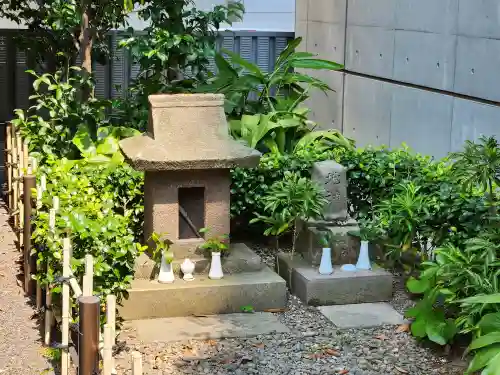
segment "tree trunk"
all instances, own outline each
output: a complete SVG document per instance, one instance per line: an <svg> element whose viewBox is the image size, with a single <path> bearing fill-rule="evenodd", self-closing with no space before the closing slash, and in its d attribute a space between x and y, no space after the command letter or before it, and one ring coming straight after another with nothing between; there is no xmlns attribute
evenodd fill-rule
<svg viewBox="0 0 500 375"><path fill-rule="evenodd" d="M89 17L87 5L85 0L82 0L82 19L81 23L80 46L80 53L82 64L82 69L84 73L90 76L92 72L92 43L93 43L90 26L89 25ZM86 86L82 89L82 100L85 101L89 99L93 94L92 89Z"/></svg>

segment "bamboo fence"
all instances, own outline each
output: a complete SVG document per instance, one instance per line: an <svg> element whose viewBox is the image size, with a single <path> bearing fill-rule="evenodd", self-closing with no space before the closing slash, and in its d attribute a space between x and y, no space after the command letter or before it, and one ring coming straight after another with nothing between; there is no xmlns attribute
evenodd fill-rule
<svg viewBox="0 0 500 375"><path fill-rule="evenodd" d="M68 375L71 365L70 348L76 347L74 361L78 368L78 375L92 375L99 372L100 363L102 359L102 375L111 375L117 373L114 367L113 348L116 343L116 299L114 295L106 295L106 325L100 330L100 299L93 295L93 258L90 254L85 256L85 271L81 288L71 269L72 246L69 238L63 238L63 254L62 258L63 274L59 281L62 285L62 305L59 314L52 304L51 286L42 287L33 277L37 271L36 249L32 249L31 241L33 212L42 208L42 197L47 188L47 177L40 174L38 185L36 180L37 172L37 160L29 157L28 144L22 139L19 129L7 123L5 139L6 180L5 200L12 220L11 224L17 237L16 247L23 255L24 291L27 296L36 297L36 305L39 311L45 310L43 321L45 345L61 349L61 375ZM52 197L52 205L49 211L49 231L55 236L56 218L60 202L58 197ZM134 351L131 355L132 375L142 375L142 354ZM57 344L52 343L51 337L56 321L60 323L61 343ZM71 343L70 325L78 327L77 343ZM78 300L79 309L72 310L72 297ZM72 312L78 312L78 319L73 319ZM37 191L34 198L32 191Z"/></svg>

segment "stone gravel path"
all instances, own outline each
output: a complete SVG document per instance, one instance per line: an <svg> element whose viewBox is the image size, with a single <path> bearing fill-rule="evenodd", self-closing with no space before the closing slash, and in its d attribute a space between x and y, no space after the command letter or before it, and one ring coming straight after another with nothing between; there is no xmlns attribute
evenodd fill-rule
<svg viewBox="0 0 500 375"><path fill-rule="evenodd" d="M21 259L21 255L15 247L15 236L7 221L8 217L3 204L0 208L0 375L29 375L52 374L51 366L43 356L38 325L33 316L35 312L28 299L24 297L21 282L16 278L20 272L19 263Z"/></svg>
<svg viewBox="0 0 500 375"><path fill-rule="evenodd" d="M424 346L418 342L409 334L407 325L377 327L377 328L340 329L326 319L316 307L307 307L294 297L290 295L287 310L276 314L280 322L290 329L290 333L277 333L249 338L229 338L213 340L195 340L173 343L158 341L151 343L141 342L134 330L124 330L120 336L122 350L117 356L116 364L119 374L131 374L130 365L130 352L135 350L143 353L144 375L182 375L186 374L239 375L257 374L262 375L326 375L330 374L353 375L463 375L466 364L455 356L446 355L441 348ZM395 290L391 304L401 315L412 304L405 292L403 283L396 277ZM274 260L271 252L259 252L264 261L271 267ZM169 332L165 331L163 335L168 336Z"/></svg>
<svg viewBox="0 0 500 375"><path fill-rule="evenodd" d="M464 371L464 363L439 353L435 348L427 348L421 345L408 334L406 326L389 326L361 329L339 329L322 316L316 308L305 306L291 296L287 312L277 314L280 320L288 326L291 332L258 336L251 338L232 338L216 340L194 340L175 343L160 342L146 343L140 342L133 331L123 331L120 337L125 348L117 357L116 364L120 374L130 374L130 350L137 350L143 354L144 368L144 375L180 375L184 374L245 375L249 374L270 375L314 375L335 374L368 375L462 375Z"/></svg>

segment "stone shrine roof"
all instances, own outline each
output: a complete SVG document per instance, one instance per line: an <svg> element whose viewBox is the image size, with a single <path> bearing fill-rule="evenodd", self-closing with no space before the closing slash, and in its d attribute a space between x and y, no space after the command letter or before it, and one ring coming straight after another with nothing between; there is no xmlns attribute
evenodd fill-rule
<svg viewBox="0 0 500 375"><path fill-rule="evenodd" d="M257 151L231 138L228 131L228 127L223 107L224 103L224 96L219 94L176 94L172 95L153 95L149 97L150 105L150 118L147 133L122 140L119 144L129 162L135 169L145 171L185 170L194 169L227 169L237 167L254 167L258 165L261 154Z"/></svg>

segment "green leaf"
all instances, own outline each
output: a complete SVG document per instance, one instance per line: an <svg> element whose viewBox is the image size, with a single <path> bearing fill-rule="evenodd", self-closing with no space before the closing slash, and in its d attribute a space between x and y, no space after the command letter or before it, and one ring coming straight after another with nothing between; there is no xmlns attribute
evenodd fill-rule
<svg viewBox="0 0 500 375"><path fill-rule="evenodd" d="M221 49L221 52L228 55L231 59L233 63L235 63L239 65L248 71L253 73L259 77L264 77L264 74L258 66L240 57L240 55L226 49Z"/></svg>
<svg viewBox="0 0 500 375"><path fill-rule="evenodd" d="M497 294L484 295L480 295L467 298L457 301L457 302L465 304L500 304L500 293L495 293Z"/></svg>
<svg viewBox="0 0 500 375"><path fill-rule="evenodd" d="M119 151L120 149L119 143L117 139L112 136L109 136L100 141L99 143L96 150L98 154L108 155L112 155Z"/></svg>
<svg viewBox="0 0 500 375"><path fill-rule="evenodd" d="M487 366L485 370L480 374L483 375L500 375L500 354L499 354L489 361Z"/></svg>
<svg viewBox="0 0 500 375"><path fill-rule="evenodd" d="M497 313L491 313L484 315L477 325L479 329L480 329L482 334L486 334L497 331L500 332L500 312L495 312Z"/></svg>
<svg viewBox="0 0 500 375"><path fill-rule="evenodd" d="M425 319L420 318L422 319L416 319L411 325L411 329L412 335L419 338L423 338L427 336L426 329L426 323Z"/></svg>
<svg viewBox="0 0 500 375"><path fill-rule="evenodd" d="M471 350L476 350L493 344L500 343L500 332L493 332L482 336L481 336L477 338L472 341L468 348L469 352Z"/></svg>
<svg viewBox="0 0 500 375"><path fill-rule="evenodd" d="M293 60L290 65L294 68L310 69L321 70L323 69L328 70L340 70L344 68L344 66L340 64L331 61L320 59L301 59L297 60Z"/></svg>
<svg viewBox="0 0 500 375"><path fill-rule="evenodd" d="M496 357L500 355L500 345L493 345L493 346L482 349L477 352L474 357L470 363L468 368L465 374L471 374L482 369L488 365L493 359L497 360Z"/></svg>
<svg viewBox="0 0 500 375"><path fill-rule="evenodd" d="M277 60L276 61L275 66L280 67L284 61L285 61L289 58L291 54L295 52L296 48L299 46L302 41L302 37L298 37L293 40L289 42L288 42L287 46L280 54Z"/></svg>
<svg viewBox="0 0 500 375"><path fill-rule="evenodd" d="M422 279L418 280L413 277L409 277L411 278L407 281L407 287L410 292L416 294L421 294L428 290L430 287L430 281L427 279Z"/></svg>
<svg viewBox="0 0 500 375"><path fill-rule="evenodd" d="M426 333L429 339L430 340L440 345L446 345L447 341L444 331L446 327L446 323L433 320L428 320L426 324Z"/></svg>
<svg viewBox="0 0 500 375"><path fill-rule="evenodd" d="M90 154L95 152L96 150L95 146L90 136L89 130L86 125L80 125L75 135L72 140L73 143L80 151L82 153Z"/></svg>

